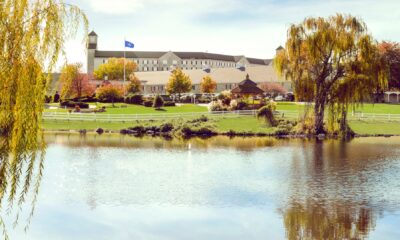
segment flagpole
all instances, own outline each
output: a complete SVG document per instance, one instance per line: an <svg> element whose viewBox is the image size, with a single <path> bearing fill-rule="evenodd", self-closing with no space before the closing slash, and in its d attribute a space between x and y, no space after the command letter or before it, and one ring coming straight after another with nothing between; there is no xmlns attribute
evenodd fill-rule
<svg viewBox="0 0 400 240"><path fill-rule="evenodd" d="M126 76L126 38L124 38L124 74L123 85L124 93L124 97L126 97L126 90L125 86Z"/></svg>

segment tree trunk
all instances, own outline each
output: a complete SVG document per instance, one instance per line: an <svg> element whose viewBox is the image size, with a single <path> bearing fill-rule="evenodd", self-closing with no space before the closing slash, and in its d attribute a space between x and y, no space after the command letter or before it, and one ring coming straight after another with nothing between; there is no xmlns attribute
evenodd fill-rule
<svg viewBox="0 0 400 240"><path fill-rule="evenodd" d="M326 132L324 128L324 115L326 99L325 96L318 91L317 90L317 95L315 99L315 109L314 107L315 113L315 134L325 134Z"/></svg>
<svg viewBox="0 0 400 240"><path fill-rule="evenodd" d="M345 108L346 107L342 107L342 110L340 122L340 130L341 134L346 135L347 135L348 128L347 125L347 112Z"/></svg>

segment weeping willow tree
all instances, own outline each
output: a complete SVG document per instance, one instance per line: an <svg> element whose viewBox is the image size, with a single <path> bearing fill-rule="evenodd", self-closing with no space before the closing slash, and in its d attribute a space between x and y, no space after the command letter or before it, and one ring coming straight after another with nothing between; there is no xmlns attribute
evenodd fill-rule
<svg viewBox="0 0 400 240"><path fill-rule="evenodd" d="M60 55L62 55L64 42L75 34L82 24L87 33L88 20L78 7L64 3L62 0L0 0L0 7L0 59L0 130L1 134L0 143L0 206L3 210L5 203L4 199L7 195L8 211L17 204L19 209L24 202L32 185L37 193L43 168L44 143L39 140L41 115L47 86L50 80L50 75ZM38 152L42 153L41 157L37 158ZM5 228L2 218L0 224Z"/></svg>
<svg viewBox="0 0 400 240"><path fill-rule="evenodd" d="M377 85L384 85L386 81L385 74L385 67L379 65L380 62L376 62L376 43L369 34L365 22L353 16L338 14L327 18L307 18L302 23L291 25L288 31L286 48L278 52L273 62L277 72L293 82L294 90L297 98L309 102L314 102L314 130L315 134L327 133L324 127L324 115L327 107L332 106L331 111L336 107L342 108L342 113L347 112L347 108L352 104L358 103L375 91Z"/></svg>

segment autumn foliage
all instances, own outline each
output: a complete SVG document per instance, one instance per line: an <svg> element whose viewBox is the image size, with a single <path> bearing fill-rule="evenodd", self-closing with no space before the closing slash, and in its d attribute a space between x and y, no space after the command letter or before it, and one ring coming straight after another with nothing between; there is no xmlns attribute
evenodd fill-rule
<svg viewBox="0 0 400 240"><path fill-rule="evenodd" d="M276 83L262 83L259 87L265 92L272 95L282 95L287 94L288 90L281 85L282 84Z"/></svg>
<svg viewBox="0 0 400 240"><path fill-rule="evenodd" d="M92 96L95 91L95 86L90 83L90 79L89 75L81 72L82 65L79 62L74 64L68 64L63 67L60 78L61 88L61 97L64 99L75 98L79 98L85 96Z"/></svg>
<svg viewBox="0 0 400 240"><path fill-rule="evenodd" d="M132 74L136 71L137 65L133 61L124 59L125 58L111 58L106 61L108 62L101 65L94 71L94 75L95 79L100 80L104 80L107 75L108 80L122 80L124 77L124 64L125 66L125 71L126 77L130 76Z"/></svg>
<svg viewBox="0 0 400 240"><path fill-rule="evenodd" d="M201 81L200 86L202 94L203 93L214 93L217 87L217 85L216 81L209 76L205 76Z"/></svg>
<svg viewBox="0 0 400 240"><path fill-rule="evenodd" d="M178 69L173 70L171 74L170 78L166 86L166 89L169 94L178 94L179 98L182 93L186 93L191 91L192 89L192 83L190 77L184 73L181 69L177 68Z"/></svg>
<svg viewBox="0 0 400 240"><path fill-rule="evenodd" d="M389 76L388 81L388 87L389 89L398 90L400 89L400 44L395 42L388 42L382 41L378 46L378 48L379 52L388 65Z"/></svg>
<svg viewBox="0 0 400 240"><path fill-rule="evenodd" d="M119 85L108 83L97 88L96 92L96 96L100 101L105 102L110 102L114 103L116 101L120 99L122 99L124 90L123 89L122 85Z"/></svg>

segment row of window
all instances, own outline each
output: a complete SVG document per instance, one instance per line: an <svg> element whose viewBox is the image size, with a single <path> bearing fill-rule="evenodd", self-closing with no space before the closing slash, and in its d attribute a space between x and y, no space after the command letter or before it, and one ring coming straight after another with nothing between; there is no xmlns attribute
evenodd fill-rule
<svg viewBox="0 0 400 240"><path fill-rule="evenodd" d="M209 61L207 60L193 60L187 61L189 60L184 60L182 62L180 61L179 60L179 64L186 65L196 65L200 64L202 65L206 65L210 64L211 66L226 67L233 67L237 64L233 62ZM151 64L156 65L158 64L158 60L138 59L134 59L133 61L137 64L145 64L143 65ZM178 61L177 60L173 60L172 63L172 65L178 65ZM163 60L162 63L164 65L168 65L168 61L167 60ZM103 61L101 62L106 63L107 61L107 59L103 59Z"/></svg>
<svg viewBox="0 0 400 240"><path fill-rule="evenodd" d="M161 92L165 90L165 87L162 85L158 85L160 86L149 86L147 89L148 91L153 92ZM225 90L230 90L234 88L235 86L236 88L236 84L225 84ZM194 85L192 85L192 90L194 91L196 90L196 86Z"/></svg>

